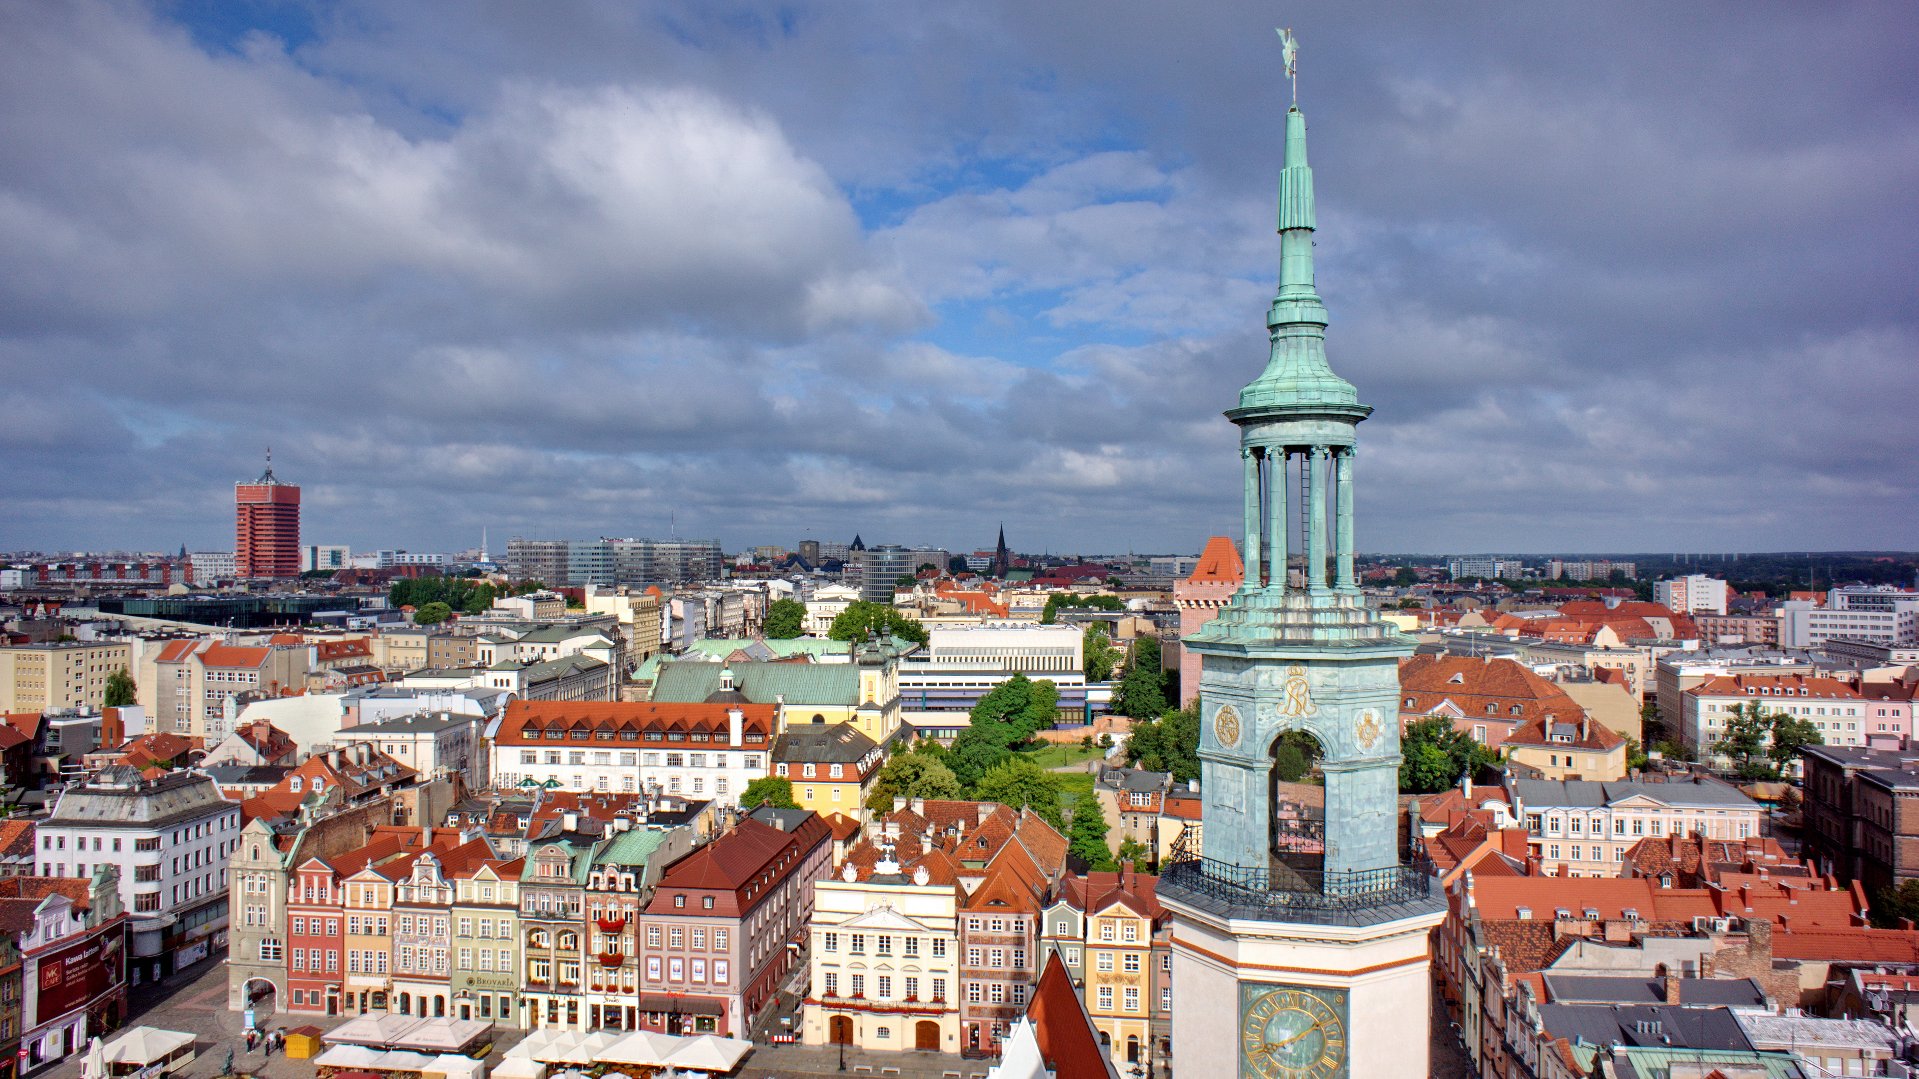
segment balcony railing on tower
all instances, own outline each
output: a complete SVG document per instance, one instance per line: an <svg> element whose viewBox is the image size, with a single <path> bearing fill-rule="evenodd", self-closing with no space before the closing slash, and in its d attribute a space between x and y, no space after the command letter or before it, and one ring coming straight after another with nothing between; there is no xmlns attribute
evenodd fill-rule
<svg viewBox="0 0 1919 1079"><path fill-rule="evenodd" d="M1174 845L1169 862L1163 867L1159 890L1170 898L1186 892L1234 917L1316 923L1347 923L1381 907L1403 903L1422 904L1431 893L1430 869L1420 864L1390 866L1372 870L1328 872L1312 865L1293 866L1292 859L1306 860L1301 852L1287 852L1286 858L1276 849L1271 866L1243 867L1204 857L1190 828ZM1306 818L1275 831L1275 848L1282 834L1291 842L1306 843L1316 830L1320 852L1324 841L1323 821ZM1314 852L1310 858L1323 867L1322 855Z"/></svg>

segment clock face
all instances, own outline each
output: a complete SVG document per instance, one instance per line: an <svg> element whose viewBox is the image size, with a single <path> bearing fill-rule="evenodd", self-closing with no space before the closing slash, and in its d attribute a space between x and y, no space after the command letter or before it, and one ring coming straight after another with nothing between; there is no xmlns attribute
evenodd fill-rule
<svg viewBox="0 0 1919 1079"><path fill-rule="evenodd" d="M1220 707L1214 714L1214 729L1216 737L1220 744L1227 747L1236 746L1240 739L1241 731L1239 714L1233 706L1229 704Z"/></svg>
<svg viewBox="0 0 1919 1079"><path fill-rule="evenodd" d="M1347 1075L1347 1042L1345 1026L1345 993L1339 990L1251 985L1244 987L1240 1027L1242 1074L1260 1079L1336 1079Z"/></svg>

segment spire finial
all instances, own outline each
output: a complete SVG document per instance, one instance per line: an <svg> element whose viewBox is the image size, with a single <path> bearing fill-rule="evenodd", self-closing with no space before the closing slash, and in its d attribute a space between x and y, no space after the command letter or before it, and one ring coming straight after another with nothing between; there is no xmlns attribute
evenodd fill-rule
<svg viewBox="0 0 1919 1079"><path fill-rule="evenodd" d="M1297 42L1291 28L1281 28L1276 30L1282 41L1285 73L1291 84L1292 105L1297 107Z"/></svg>

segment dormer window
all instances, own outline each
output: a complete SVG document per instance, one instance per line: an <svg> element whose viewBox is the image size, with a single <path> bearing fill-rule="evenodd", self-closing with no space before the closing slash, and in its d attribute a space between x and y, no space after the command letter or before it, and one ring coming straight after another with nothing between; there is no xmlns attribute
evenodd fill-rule
<svg viewBox="0 0 1919 1079"><path fill-rule="evenodd" d="M303 787L303 781L302 777L296 775L289 777L289 787L291 791L297 793L302 791Z"/></svg>
<svg viewBox="0 0 1919 1079"><path fill-rule="evenodd" d="M1516 909L1516 917L1520 920L1532 920L1532 910L1528 907L1521 906Z"/></svg>
<svg viewBox="0 0 1919 1079"><path fill-rule="evenodd" d="M1454 673L1448 680L1449 684L1456 685L1464 685L1464 680L1463 673Z"/></svg>

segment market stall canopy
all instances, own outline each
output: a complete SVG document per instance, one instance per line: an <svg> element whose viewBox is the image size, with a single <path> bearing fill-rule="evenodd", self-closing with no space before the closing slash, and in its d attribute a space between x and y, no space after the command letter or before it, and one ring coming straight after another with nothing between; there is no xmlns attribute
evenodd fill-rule
<svg viewBox="0 0 1919 1079"><path fill-rule="evenodd" d="M509 1054L493 1070L491 1079L545 1079L546 1071L545 1065L531 1058Z"/></svg>
<svg viewBox="0 0 1919 1079"><path fill-rule="evenodd" d="M423 1067L422 1074L429 1079L436 1076L446 1079L483 1079L485 1072L484 1064L479 1060L456 1054L442 1054Z"/></svg>
<svg viewBox="0 0 1919 1079"><path fill-rule="evenodd" d="M750 1041L723 1037L716 1035L700 1035L682 1039L663 1063L676 1068L692 1068L710 1072L723 1073L733 1070L754 1047Z"/></svg>
<svg viewBox="0 0 1919 1079"><path fill-rule="evenodd" d="M106 1059L111 1063L136 1065L142 1067L168 1059L183 1050L191 1050L195 1041L193 1034L140 1025L127 1031L105 1046Z"/></svg>

